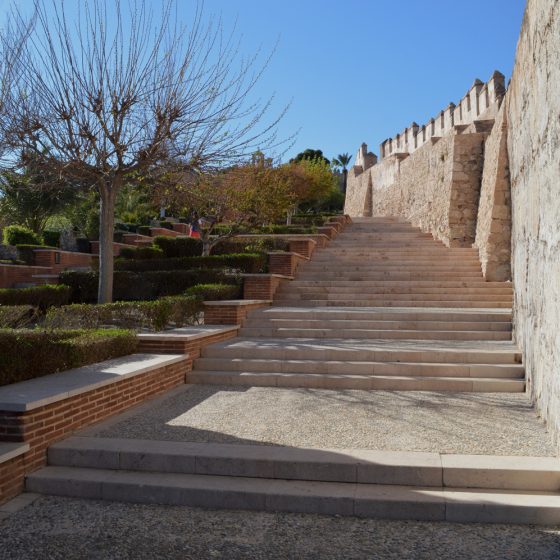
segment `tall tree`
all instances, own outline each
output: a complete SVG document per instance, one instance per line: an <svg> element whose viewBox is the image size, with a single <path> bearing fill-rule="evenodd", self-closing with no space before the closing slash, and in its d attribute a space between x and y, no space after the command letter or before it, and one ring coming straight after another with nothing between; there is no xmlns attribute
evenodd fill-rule
<svg viewBox="0 0 560 560"><path fill-rule="evenodd" d="M277 145L275 128L283 113L265 124L272 99L261 104L253 102L253 91L268 62L261 64L258 53L248 59L239 58L239 46L233 34L225 34L220 22L205 22L199 5L188 30L177 23L177 4L172 0L164 0L160 13L153 13L150 0L92 0L76 3L77 16L70 20L63 0L35 0L35 25L22 48L13 42L10 32L3 35L4 48L19 62L9 91L7 109L1 114L0 131L10 149L34 153L38 161L70 180L78 179L98 191L100 198L100 265L98 302L108 302L112 300L114 212L117 194L131 177L154 175L174 161L182 160L192 169L202 170L232 163L254 152L257 147L268 148ZM16 11L11 24L21 36L26 28L26 21ZM9 166L11 158L4 158L4 165Z"/></svg>
<svg viewBox="0 0 560 560"><path fill-rule="evenodd" d="M343 192L346 192L347 182L347 177L348 171L347 167L349 164L352 157L349 153L339 154L335 159L334 157L332 162L334 166L342 168L343 180Z"/></svg>
<svg viewBox="0 0 560 560"><path fill-rule="evenodd" d="M330 165L330 161L324 156L322 150L307 149L302 152L298 153L295 157L290 160L290 163L299 163L302 161L309 161L318 160L322 161L328 165Z"/></svg>

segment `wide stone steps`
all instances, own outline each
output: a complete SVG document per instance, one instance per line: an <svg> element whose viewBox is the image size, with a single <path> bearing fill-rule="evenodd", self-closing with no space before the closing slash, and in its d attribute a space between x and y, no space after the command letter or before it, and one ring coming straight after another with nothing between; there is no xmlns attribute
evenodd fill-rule
<svg viewBox="0 0 560 560"><path fill-rule="evenodd" d="M421 377L503 378L520 379L524 378L524 368L522 364L447 363L393 362L386 361L320 360L301 359L297 360L259 359L239 358L198 358L195 364L195 372L208 371L221 371L263 373L317 374L356 375L367 375Z"/></svg>
<svg viewBox="0 0 560 560"><path fill-rule="evenodd" d="M420 300L416 301L408 299L370 299L354 300L342 299L338 300L318 299L299 300L289 299L282 300L280 296L275 302L276 305L311 307L315 306L320 307L330 306L337 307L349 307L353 306L360 307L376 306L395 307L431 307L438 308L442 307L473 308L489 307L496 308L511 309L512 305L511 301L501 301L475 300L471 299L463 301L455 300L451 301L443 298L431 300Z"/></svg>
<svg viewBox="0 0 560 560"><path fill-rule="evenodd" d="M418 301L445 300L449 302L466 300L465 294L459 293L415 292L417 293L393 291L376 291L369 293L367 292L359 294L351 293L339 293L328 290L309 293L293 293L290 291L282 291L277 298L280 300L298 300L307 299L311 297L325 299L331 301L347 300L345 301L363 300L367 298L373 300L385 297L390 300L405 299L412 301ZM476 294L470 294L475 301L484 302L498 302L502 301L511 303L513 294L491 293L478 293Z"/></svg>
<svg viewBox="0 0 560 560"><path fill-rule="evenodd" d="M351 328L345 329L322 327L273 327L257 325L253 327L249 326L241 329L239 335L245 337L267 337L290 338L325 338L332 339L336 337L344 339L389 339L412 340L511 340L511 332L491 331L459 331L437 330L409 330L400 328L396 329L365 329Z"/></svg>
<svg viewBox="0 0 560 560"><path fill-rule="evenodd" d="M202 444L132 440L110 440L91 438L74 438L50 447L49 461L53 465L27 476L28 491L54 495L153 504L182 505L200 507L300 512L393 519L548 524L560 523L560 503L557 459L552 458L473 456L351 450L290 449L282 447L223 444Z"/></svg>
<svg viewBox="0 0 560 560"><path fill-rule="evenodd" d="M372 286L360 286L360 294L355 294L355 287L334 285L330 286L303 286L299 284L286 286L280 288L278 293L289 295L293 294L305 296L315 294L330 295L353 296L357 295L396 294L435 294L458 295L464 296L464 294L483 295L503 295L512 296L512 290L510 286L494 287L489 287L483 286L471 288L459 287L444 287L434 286L430 287L420 286L415 286L412 282L407 286L398 285Z"/></svg>
<svg viewBox="0 0 560 560"><path fill-rule="evenodd" d="M435 348L432 342L380 340L372 341L336 339L323 339L319 340L295 338L278 339L272 338L238 338L208 346L202 349L202 357L225 358L258 358L288 360L334 360L398 362L412 362L500 364L517 364L521 362L521 355L511 342L501 341L490 342L480 341L440 341Z"/></svg>
<svg viewBox="0 0 560 560"><path fill-rule="evenodd" d="M302 280L298 279L291 281L288 285L291 289L321 287L331 287L348 288L354 291L363 289L366 287L383 287L426 288L440 289L453 288L458 288L467 290L473 288L480 289L485 288L490 289L494 289L498 288L512 290L511 284L499 282L486 282L482 279L476 279L465 280L448 280L444 281L434 280L421 280L417 281L409 280L393 280L389 279L379 280L363 280L356 284L356 281L342 280Z"/></svg>

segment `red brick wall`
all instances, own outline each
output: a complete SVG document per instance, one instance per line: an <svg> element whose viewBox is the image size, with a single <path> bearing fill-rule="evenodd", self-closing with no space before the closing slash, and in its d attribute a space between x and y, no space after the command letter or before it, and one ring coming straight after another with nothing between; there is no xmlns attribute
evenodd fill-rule
<svg viewBox="0 0 560 560"><path fill-rule="evenodd" d="M120 256L120 253L122 248L131 247L131 244L113 242L113 246L114 256L116 257ZM92 254L98 255L100 250L99 247L100 242L98 241L91 241Z"/></svg>
<svg viewBox="0 0 560 560"><path fill-rule="evenodd" d="M166 228L160 228L154 227L149 229L152 237L158 236L162 236L175 237L182 235L176 231L170 230Z"/></svg>
<svg viewBox="0 0 560 560"><path fill-rule="evenodd" d="M94 255L87 253L82 253L56 250L42 249L34 250L34 264L37 266L42 266L51 267L54 274L64 271L69 268L80 267L91 267L95 260ZM60 262L56 264L56 256L58 253Z"/></svg>
<svg viewBox="0 0 560 560"><path fill-rule="evenodd" d="M139 351L147 353L168 354L188 354L192 361L200 356L201 349L209 344L220 342L237 336L237 331L230 332L213 334L206 337L188 341L174 340L172 337L155 340L148 340L139 338Z"/></svg>
<svg viewBox="0 0 560 560"><path fill-rule="evenodd" d="M25 471L24 462L24 455L19 456L14 458L0 464L0 505L21 493L24 488Z"/></svg>
<svg viewBox="0 0 560 560"><path fill-rule="evenodd" d="M0 411L0 440L11 442L25 442L30 444L30 450L22 456L22 467L25 474L29 473L46 464L48 446L77 430L125 410L151 396L156 395L186 382L186 377L192 368L192 359L186 357L183 361L158 368L150 372L133 377L26 412ZM16 482L12 482L14 488L20 487Z"/></svg>
<svg viewBox="0 0 560 560"><path fill-rule="evenodd" d="M188 224L180 223L173 223L173 230L177 232L182 235L189 235L190 231L190 227Z"/></svg>
<svg viewBox="0 0 560 560"><path fill-rule="evenodd" d="M330 226L325 226L317 228L317 231L322 234L327 236L329 239L333 239L337 234L337 230Z"/></svg>
<svg viewBox="0 0 560 560"><path fill-rule="evenodd" d="M246 276L244 279L244 299L248 299L273 300L276 291L281 281L286 279L279 278L271 275L263 274L264 275Z"/></svg>
<svg viewBox="0 0 560 560"><path fill-rule="evenodd" d="M39 282L33 278L34 275L43 274L51 274L53 270L49 267L19 265L14 265L0 264L0 288L10 288L14 287L14 284L23 283Z"/></svg>
<svg viewBox="0 0 560 560"><path fill-rule="evenodd" d="M221 325L242 325L248 312L256 308L268 306L270 304L264 303L258 303L254 304L249 304L241 306L236 306L224 304L218 306L214 305L210 306L205 306L204 316L205 324L212 325L212 324Z"/></svg>
<svg viewBox="0 0 560 560"><path fill-rule="evenodd" d="M289 248L290 252L294 252L309 258L311 257L317 245L315 241L311 239L294 239L289 241Z"/></svg>

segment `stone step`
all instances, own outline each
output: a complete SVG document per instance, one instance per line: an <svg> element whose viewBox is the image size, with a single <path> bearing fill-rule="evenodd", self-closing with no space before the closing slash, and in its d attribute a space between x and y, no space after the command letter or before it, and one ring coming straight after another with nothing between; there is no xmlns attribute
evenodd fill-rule
<svg viewBox="0 0 560 560"><path fill-rule="evenodd" d="M397 329L393 330L383 329L351 329L287 327L247 326L239 330L239 335L245 337L305 338L352 339L384 339L409 340L512 340L511 332L495 331L483 331L413 330Z"/></svg>
<svg viewBox="0 0 560 560"><path fill-rule="evenodd" d="M448 272L473 272L477 274L481 273L480 264L469 265L459 264L455 266L453 263L447 265L435 264L432 266L428 265L414 266L400 263L382 264L372 264L367 262L357 265L340 265L334 262L330 264L327 263L323 264L310 262L305 264L300 270L306 274L313 273L319 277L323 272L334 272L353 273L360 272L364 274L380 272L400 272L404 270L408 272L420 274L425 273L440 273L444 274Z"/></svg>
<svg viewBox="0 0 560 560"><path fill-rule="evenodd" d="M455 521L465 522L523 523L551 525L560 523L560 495L554 492L483 489L365 484L290 480L167 473L142 472L49 466L28 476L26 485L28 491L53 495L140 503L254 510L298 512L394 519Z"/></svg>
<svg viewBox="0 0 560 560"><path fill-rule="evenodd" d="M94 437L71 437L51 446L48 451L48 462L50 466L132 471L293 480L435 487L449 486L453 487L552 492L560 490L560 461L554 457L488 456L355 449L287 448L283 446L162 441Z"/></svg>
<svg viewBox="0 0 560 560"><path fill-rule="evenodd" d="M283 307L266 308L256 309L249 314L249 320L261 318L315 320L379 320L418 321L443 321L462 322L467 321L486 322L507 322L511 324L511 311L498 309L459 309L453 308L449 309L395 308L372 307L358 308L334 308L330 307L306 309Z"/></svg>
<svg viewBox="0 0 560 560"><path fill-rule="evenodd" d="M510 321L493 322L489 321L481 321L477 322L461 321L456 322L421 320L416 321L396 320L376 320L330 319L312 319L308 318L294 319L274 318L266 317L262 315L251 316L245 321L244 328L286 328L337 329L341 330L356 329L368 329L390 331L480 331L486 332L490 331L511 332L512 328Z"/></svg>
<svg viewBox="0 0 560 560"><path fill-rule="evenodd" d="M348 301L369 299L376 300L383 300L384 298L391 300L406 299L412 301L430 301L434 300L441 301L443 300L451 302L457 300L464 300L470 296L477 301L502 301L511 303L514 294L490 293L485 292L473 294L456 293L450 293L446 291L434 292L424 292L412 293L404 291L376 291L360 293L339 293L331 291L314 290L308 293L302 292L295 292L288 290L282 290L278 296L279 300L304 300L311 297L314 299L324 299L331 301L347 300Z"/></svg>
<svg viewBox="0 0 560 560"><path fill-rule="evenodd" d="M372 390L395 391L427 391L450 392L525 392L525 379L492 378L430 377L365 375L349 374L308 374L300 373L258 372L204 371L193 370L188 377L190 383L199 384L255 386L275 387L310 388L336 390Z"/></svg>
<svg viewBox="0 0 560 560"><path fill-rule="evenodd" d="M305 295L309 294L348 295L353 295L399 294L455 294L462 295L466 294L493 295L512 295L512 290L510 286L492 287L481 286L473 288L459 287L442 287L436 286L432 287L416 286L411 283L406 287L401 285L393 286L355 286L303 286L298 284L290 283L279 288L278 293L295 294Z"/></svg>
<svg viewBox="0 0 560 560"><path fill-rule="evenodd" d="M370 375L428 377L503 378L523 379L525 375L524 365L520 364L425 363L414 362L346 361L327 361L303 359L299 360L258 359L238 358L231 359L205 357L195 360L195 371L219 371L269 373L275 372L305 374Z"/></svg>
<svg viewBox="0 0 560 560"><path fill-rule="evenodd" d="M314 340L261 338L257 339L240 338L207 346L202 349L202 357L227 358L260 358L286 360L345 360L391 362L415 362L499 364L512 364L521 363L521 355L512 343L503 341L485 342L438 341L436 345L430 342L412 341L364 341L356 340L326 339L319 341Z"/></svg>
<svg viewBox="0 0 560 560"><path fill-rule="evenodd" d="M511 301L507 302L503 301L489 301L475 300L471 299L467 301L449 300L435 300L431 301L425 300L417 301L405 299L393 300L374 299L360 300L328 300L324 299L294 300L284 300L280 299L275 300L275 305L282 306L282 305L291 306L312 307L316 306L319 307L331 306L336 307L399 307L424 307L447 308L451 307L462 308L481 308L485 307L511 309L512 305Z"/></svg>
<svg viewBox="0 0 560 560"><path fill-rule="evenodd" d="M480 288L507 288L512 290L512 284L507 282L487 282L482 279L474 279L465 281L459 280L438 281L436 280L422 280L418 281L408 280L365 280L358 283L356 281L334 280L301 280L297 278L289 283L292 288L301 287L311 288L314 287L333 287L348 288L360 290L366 287L379 287L430 288L459 288L463 289Z"/></svg>

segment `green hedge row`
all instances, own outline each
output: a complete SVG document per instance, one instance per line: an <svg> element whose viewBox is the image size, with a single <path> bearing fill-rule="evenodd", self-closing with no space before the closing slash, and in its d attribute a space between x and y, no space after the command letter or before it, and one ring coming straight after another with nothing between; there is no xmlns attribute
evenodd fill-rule
<svg viewBox="0 0 560 560"><path fill-rule="evenodd" d="M297 224L293 225L284 225L272 224L272 225L253 227L241 228L237 228L233 231L238 234L312 234L317 233L317 227L314 225L301 225ZM212 235L228 235L232 230L228 225L217 225L212 230Z"/></svg>
<svg viewBox="0 0 560 560"><path fill-rule="evenodd" d="M46 285L27 288L11 289L13 288L0 289L0 305L8 305L12 306L21 305L26 305L38 308L43 311L52 306L61 306L69 303L71 298L72 290L69 286L62 285Z"/></svg>
<svg viewBox="0 0 560 560"><path fill-rule="evenodd" d="M149 271L144 272L114 271L113 300L118 301L154 300L166 296L182 294L186 289L197 284L206 283L216 283L233 284L238 281L233 277L226 275L223 271L214 269L195 269L191 270ZM62 273L60 277L63 284L70 287L70 302L75 303L92 303L97 301L98 281L98 272L68 271Z"/></svg>
<svg viewBox="0 0 560 560"><path fill-rule="evenodd" d="M37 319L37 310L35 307L27 305L2 305L0 308L0 329L7 328L22 328L29 325Z"/></svg>
<svg viewBox="0 0 560 560"><path fill-rule="evenodd" d="M257 273L264 272L267 267L268 258L266 254L245 254L213 255L205 257L192 257L172 258L141 260L118 259L115 263L115 270L139 272L151 271L189 270L203 268L211 269L222 268L233 269L245 273Z"/></svg>
<svg viewBox="0 0 560 560"><path fill-rule="evenodd" d="M75 304L51 309L48 313L46 319L46 326L50 328L97 328L105 326L115 326L130 329L139 329L146 328L152 330L159 331L171 326L180 327L187 325L195 324L202 309L200 299L194 295L184 295L182 296L170 296L153 301L129 302L119 302L107 304Z"/></svg>
<svg viewBox="0 0 560 560"><path fill-rule="evenodd" d="M199 284L186 290L185 294L193 296L197 298L201 301L214 301L223 300L242 299L242 288L241 284L237 285L215 284Z"/></svg>
<svg viewBox="0 0 560 560"><path fill-rule="evenodd" d="M270 237L255 239L246 239L233 237L219 242L212 250L213 255L237 254L242 253L266 253L272 251L287 251L289 248L289 243L286 239Z"/></svg>
<svg viewBox="0 0 560 560"><path fill-rule="evenodd" d="M158 247L148 246L143 247L125 247L121 248L120 253L120 258L130 259L134 259L143 260L163 258L165 256L163 251Z"/></svg>
<svg viewBox="0 0 560 560"><path fill-rule="evenodd" d="M176 237L156 236L154 239L154 245L162 251L165 258L193 257L202 255L202 243L200 239L188 237Z"/></svg>
<svg viewBox="0 0 560 560"><path fill-rule="evenodd" d="M77 367L133 353L137 350L138 343L135 334L130 331L116 329L87 331L88 330L60 331L22 330L2 329L0 333L0 385L10 384Z"/></svg>

